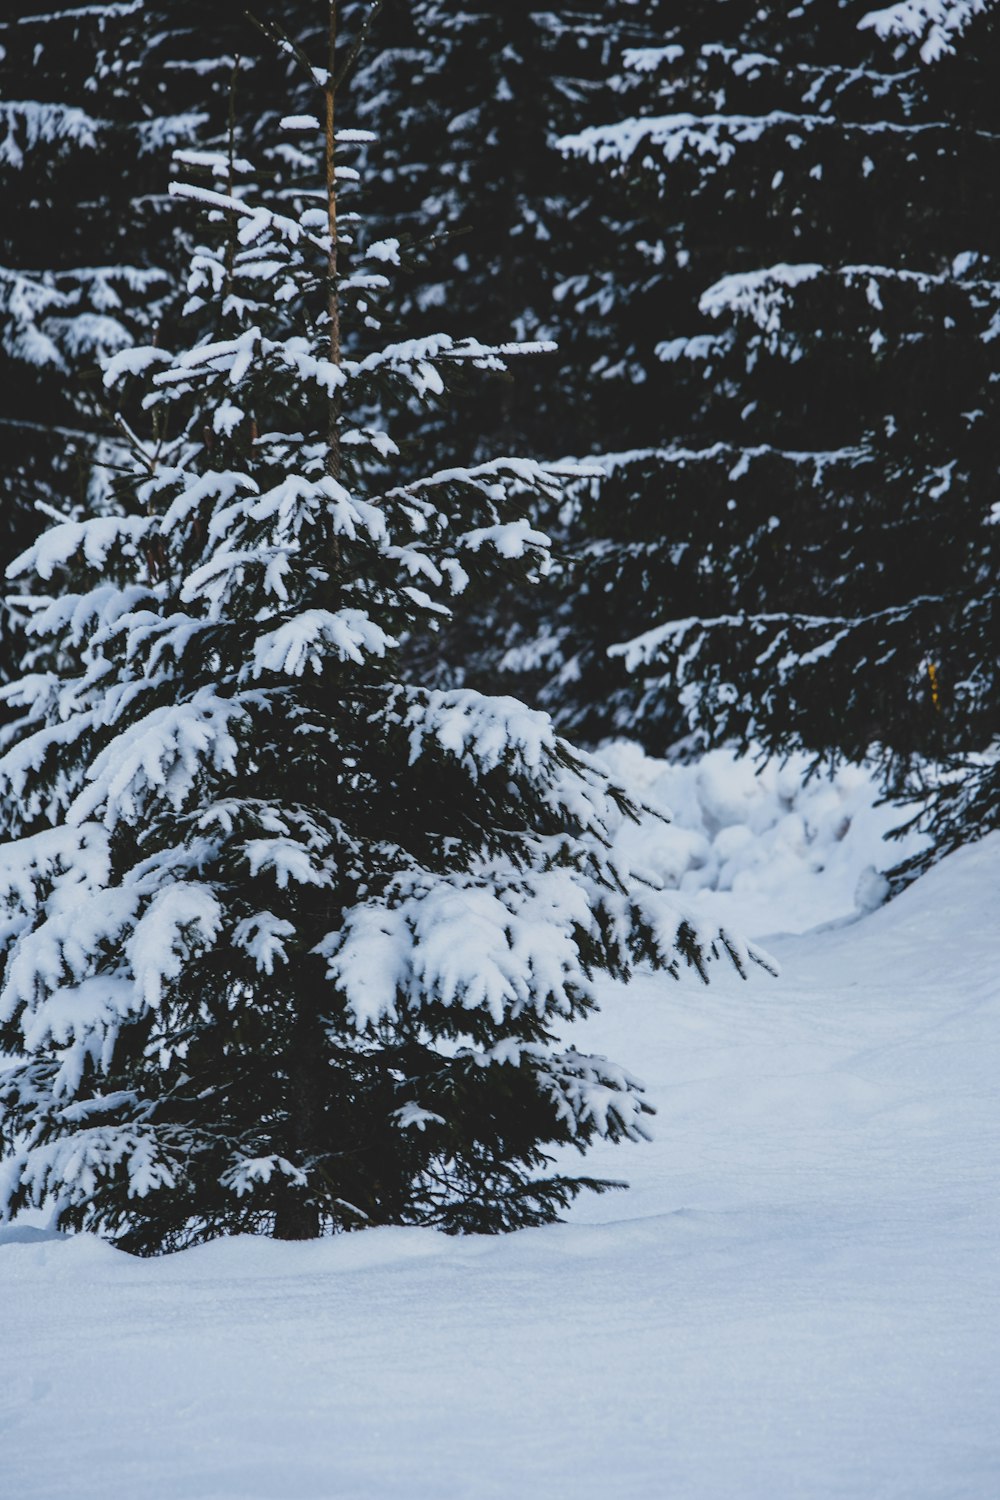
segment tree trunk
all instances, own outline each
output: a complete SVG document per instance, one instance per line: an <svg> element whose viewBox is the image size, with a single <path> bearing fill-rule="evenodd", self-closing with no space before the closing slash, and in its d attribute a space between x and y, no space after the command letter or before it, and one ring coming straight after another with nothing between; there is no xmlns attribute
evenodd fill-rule
<svg viewBox="0 0 1000 1500"><path fill-rule="evenodd" d="M317 1018L318 998L306 978L298 987L299 1008L285 1061L288 1084L287 1111L290 1158L308 1168L323 1152L325 1090L327 1085L324 1066L324 1036ZM308 1189L297 1187L286 1180L278 1196L273 1233L275 1239L300 1240L318 1238L321 1232L320 1207L308 1196Z"/></svg>
<svg viewBox="0 0 1000 1500"><path fill-rule="evenodd" d="M321 1229L319 1209L317 1205L290 1197L276 1210L273 1237L278 1240L293 1241L308 1240L320 1237Z"/></svg>

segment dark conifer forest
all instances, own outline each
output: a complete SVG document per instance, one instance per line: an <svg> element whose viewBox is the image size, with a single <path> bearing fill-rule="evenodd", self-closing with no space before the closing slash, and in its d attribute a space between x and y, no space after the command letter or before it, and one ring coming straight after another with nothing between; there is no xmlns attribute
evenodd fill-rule
<svg viewBox="0 0 1000 1500"><path fill-rule="evenodd" d="M3 0L0 25L0 1500L993 1500L1000 1471L997 1250L1000 1239L1000 628L1000 0Z"/></svg>
<svg viewBox="0 0 1000 1500"><path fill-rule="evenodd" d="M1000 300L996 25L988 5L712 4L443 5L436 0L300 0L256 17L241 5L120 1L8 12L0 29L0 464L7 591L0 626L6 957L0 1040L13 1062L0 1081L9 1213L58 1201L61 1226L99 1229L144 1254L250 1228L288 1239L383 1222L490 1231L546 1222L598 1179L548 1171L558 1147L641 1137L649 1105L629 1073L560 1042L560 1028L595 1009L594 976L774 966L726 927L672 905L671 881L623 860L615 829L654 814L591 753L615 738L678 767L717 751L806 759L808 776L864 765L916 843L869 878L870 905L997 826L1000 810L995 624Z"/></svg>

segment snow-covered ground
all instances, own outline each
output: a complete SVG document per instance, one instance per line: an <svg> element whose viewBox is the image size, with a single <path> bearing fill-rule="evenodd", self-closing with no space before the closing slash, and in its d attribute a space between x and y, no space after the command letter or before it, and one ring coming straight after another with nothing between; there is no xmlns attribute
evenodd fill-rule
<svg viewBox="0 0 1000 1500"><path fill-rule="evenodd" d="M684 895L758 936L814 924L813 931L769 939L783 978L717 976L710 987L647 977L606 989L604 1011L586 1026L587 1042L640 1072L659 1106L654 1144L593 1152L587 1170L630 1178L632 1191L579 1202L568 1224L497 1239L448 1239L429 1231L377 1230L304 1246L236 1239L153 1261L136 1261L87 1236L63 1240L26 1225L0 1232L0 1496L8 1500L511 1500L989 1500L1000 1494L1000 834L953 856L891 904L851 920L858 875L877 855L878 818L860 782L809 808L813 792L748 790L745 813L727 822L722 804L740 778L710 765L673 779L681 829L703 838L701 863L678 867ZM647 829L638 832L653 864L678 857Z"/></svg>
<svg viewBox="0 0 1000 1500"><path fill-rule="evenodd" d="M673 764L647 756L634 742L618 741L605 745L599 756L613 776L651 807L665 810L671 821L668 829L654 817L622 822L616 842L626 862L678 890L695 914L727 921L756 938L775 931L797 933L881 903L887 887L881 872L924 848L924 836L911 832L886 844L887 834L907 821L909 814L895 805L880 805L876 779L867 767L849 764L809 775L810 757L802 753L764 760L757 751L741 756L730 750L713 750L691 764Z"/></svg>

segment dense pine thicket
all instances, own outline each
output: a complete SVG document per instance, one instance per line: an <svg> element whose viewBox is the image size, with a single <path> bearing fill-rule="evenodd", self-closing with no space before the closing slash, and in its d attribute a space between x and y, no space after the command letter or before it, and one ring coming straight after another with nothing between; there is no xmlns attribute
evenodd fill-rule
<svg viewBox="0 0 1000 1500"><path fill-rule="evenodd" d="M3 536L5 564L39 529L38 502L65 509L87 495L97 440L93 423L99 407L95 377L97 358L130 342L127 308L149 307L152 314L167 285L127 227L142 213L130 207L136 183L122 166L132 153L118 151L106 115L118 90L111 74L126 75L135 64L126 27L113 24L114 14L138 7L94 7L95 14L50 14L41 25L28 16L6 13L0 29L0 256L0 484L3 490ZM8 679L18 668L19 639L7 612L0 619L0 672ZM96 84L105 83L98 112Z"/></svg>
<svg viewBox="0 0 1000 1500"><path fill-rule="evenodd" d="M541 699L578 733L630 733L658 752L687 730L702 744L756 739L769 749L805 748L822 757L880 755L891 795L921 793L935 779L927 814L939 852L997 822L1000 794L991 747L997 736L994 530L999 444L996 399L1000 287L993 188L1000 159L995 88L998 34L986 7L973 7L950 52L913 5L867 17L862 6L800 6L793 14L735 3L672 14L659 47L625 53L622 119L567 137L562 148L605 177L631 264L645 260L645 275L598 269L580 291L643 313L644 339L622 339L618 377L641 394L651 388L664 415L646 442L603 459L607 480L584 488L565 519L580 556L555 624L550 615L513 662L549 670ZM629 641L618 676L605 650Z"/></svg>
<svg viewBox="0 0 1000 1500"><path fill-rule="evenodd" d="M6 427L0 454L9 558L38 528L35 504L93 503L95 449L108 442L102 393L92 374L97 357L170 327L182 302L179 290L190 244L164 208L170 149L219 144L233 123L239 141L266 168L261 187L276 202L296 169L296 149L271 137L277 88L291 101L303 89L292 62L248 22L243 0L225 0L208 7L184 0L34 6L23 1L0 20L0 191L9 207L0 235L0 384ZM421 275L403 278L387 315L414 334L435 328L442 307L463 327L489 338L549 336L553 323L550 255L571 210L561 185L566 165L551 143L586 118L586 98L612 53L603 6L586 2L557 13L519 3L450 7L433 0L341 0L339 20L348 49L377 10L376 31L342 90L341 117L376 129L382 156L358 162L371 188L370 218L385 230L423 245ZM525 441L554 455L577 447L579 381L563 356L552 356L544 382L508 383L485 398L469 387L462 425L477 434L480 452ZM279 14L261 13L301 44L321 47L325 9L306 0L289 0ZM400 436L415 472L440 436L437 420L418 412ZM15 672L20 648L7 620L0 643L0 673Z"/></svg>
<svg viewBox="0 0 1000 1500"><path fill-rule="evenodd" d="M528 380L461 392L447 412L399 414L400 468L413 474L459 430L484 454L525 442L536 452L599 455L607 475L537 517L556 542L557 572L546 591L497 590L489 604L458 611L432 642L408 641L414 669L437 683L505 681L587 742L621 731L658 750L694 730L694 744L755 735L767 744L854 756L880 745L893 794L912 788L919 761L958 764L939 846L996 818L994 775L968 760L993 737L989 532L981 524L994 481L991 342L993 110L989 84L996 34L989 0L911 0L875 13L859 0L785 7L580 1L567 6L386 0L343 99L342 118L377 129L381 159L360 157L378 230L420 243L420 274L403 277L387 298L385 326L432 332L442 309L458 332L557 341ZM0 370L9 442L0 445L6 523L22 539L38 525L32 504L96 503L90 460L102 418L100 386L86 376L97 353L172 324L188 241L163 210L167 154L181 134L190 146L226 139L233 62L242 59L233 112L239 138L265 169L260 188L278 204L295 169L295 149L271 137L275 81L294 98L295 71L245 19L242 6L123 2L15 14L2 27L5 114L0 169L6 201ZM290 0L278 18L293 38L318 43L324 7ZM348 38L375 9L365 0L342 0ZM623 659L607 651L642 636L645 643Z"/></svg>
<svg viewBox="0 0 1000 1500"><path fill-rule="evenodd" d="M201 43L205 7L177 0L165 6L128 0L82 5L33 5L22 2L4 9L0 30L0 296L0 479L4 494L5 557L7 561L45 524L39 504L66 514L102 502L103 461L115 460L118 434L109 427L107 401L96 370L97 360L151 335L181 306L181 270L189 247L166 209L171 151L211 140L226 129L228 88L236 55L257 37L234 2L213 6L210 46ZM0 675L15 673L22 643L16 614L0 621ZM248 106L241 123L259 114L260 103L248 94L261 60L252 56L244 64L240 97Z"/></svg>
<svg viewBox="0 0 1000 1500"><path fill-rule="evenodd" d="M352 93L359 118L395 145L376 176L377 194L393 205L396 222L420 241L435 236L426 246L427 270L402 308L408 319L435 321L439 308L456 304L461 316L493 337L557 337L558 345L541 378L528 386L510 382L498 403L496 395L469 408L475 432L486 442L525 439L554 453L590 447L583 406L590 399L589 365L607 360L605 328L563 316L565 267L591 265L602 216L596 205L580 202L581 179L555 145L565 132L599 120L608 71L628 38L645 34L638 24L642 9L621 0L586 0L552 9L522 0L456 6L428 0L393 6L389 0L378 18L380 44L360 72Z"/></svg>

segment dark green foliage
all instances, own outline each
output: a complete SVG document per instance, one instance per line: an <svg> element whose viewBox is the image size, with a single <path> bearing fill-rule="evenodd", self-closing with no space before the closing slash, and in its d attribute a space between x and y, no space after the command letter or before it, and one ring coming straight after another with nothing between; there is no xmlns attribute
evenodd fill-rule
<svg viewBox="0 0 1000 1500"><path fill-rule="evenodd" d="M539 352L435 335L387 342L380 316L401 246L370 234L337 194L337 240L323 191L285 184L279 209L259 201L252 168L235 151L182 157L204 177L173 192L208 212L207 245L194 241L182 321L189 340L124 350L105 364L104 381L139 414L106 511L52 527L14 569L37 598L32 631L50 668L5 692L18 717L0 763L0 885L7 960L0 1005L0 1047L19 1055L0 1085L0 1126L9 1158L4 1211L54 1198L62 1224L97 1229L144 1254L239 1230L297 1239L364 1224L413 1223L492 1231L548 1221L580 1188L610 1185L551 1171L554 1149L644 1135L642 1086L615 1065L566 1045L564 1029L593 1010L595 975L627 977L636 963L704 975L710 958L765 961L720 930L702 933L609 853L614 821L633 812L626 795L518 701L424 686L402 659L399 640L433 633L456 597L501 569L529 584L545 566L547 546L524 512L563 486L559 469L509 457L463 466L450 449L423 475L404 467L387 422L423 403L445 412L454 371L502 376L508 354ZM313 160L320 127L301 119L287 124L290 163Z"/></svg>
<svg viewBox="0 0 1000 1500"><path fill-rule="evenodd" d="M988 18L970 29L953 55L928 67L855 28L864 8L805 9L793 19L728 3L694 19L672 18L669 51L634 62L622 96L638 113L626 124L577 134L567 148L605 181L620 224L634 207L622 255L656 260L639 295L629 277L609 276L632 316L643 305L647 343L625 342L624 382L640 369L634 409L647 428L623 433L634 450L601 461L610 477L582 492L567 531L577 561L557 619L539 632L550 671L541 698L591 738L626 731L657 752L690 730L700 744L756 740L772 752L804 747L821 758L879 756L889 795L926 799L924 815L940 851L996 825L996 571L991 520L1000 454L996 401L1000 316L1000 244L990 185L997 172L996 31ZM616 676L604 653L614 637L631 645ZM653 422L648 392L665 416ZM533 661L530 638L517 659Z"/></svg>

